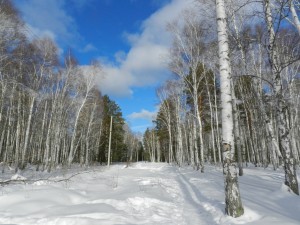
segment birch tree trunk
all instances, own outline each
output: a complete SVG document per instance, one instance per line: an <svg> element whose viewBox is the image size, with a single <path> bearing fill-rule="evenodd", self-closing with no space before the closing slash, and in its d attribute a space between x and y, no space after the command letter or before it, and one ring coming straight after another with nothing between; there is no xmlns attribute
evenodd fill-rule
<svg viewBox="0 0 300 225"><path fill-rule="evenodd" d="M258 74L258 79L254 79L253 81L254 83L254 87L258 88L257 89L256 93L261 112L265 123L267 128L267 133L272 143L272 153L273 159L272 157L273 164L274 166L276 160L275 158L276 154L281 158L282 158L281 151L280 153L278 142L276 138L275 139L274 126L272 122L266 111L266 106L264 105L263 98L262 89L263 91L262 82L262 70L261 66L263 58L262 48L260 42L258 46L258 50L259 60L260 64L256 70L257 76ZM252 57L254 62L257 56L253 51Z"/></svg>
<svg viewBox="0 0 300 225"><path fill-rule="evenodd" d="M177 137L178 144L177 153L177 160L180 167L183 165L183 146L182 142L183 140L181 127L180 114L180 106L179 97L178 97L176 105L175 104L176 110L176 119Z"/></svg>
<svg viewBox="0 0 300 225"><path fill-rule="evenodd" d="M17 174L20 165L19 164L19 159L20 138L21 126L20 122L21 124L21 114L20 110L21 106L21 95L19 92L18 97L19 95L18 102L17 110L18 114L17 125L16 138L15 155L15 162L16 168L15 166L15 171Z"/></svg>
<svg viewBox="0 0 300 225"><path fill-rule="evenodd" d="M195 118L192 118L193 122L193 144L195 156L195 160L196 170L199 170L200 169L199 154L198 148L197 133L197 123Z"/></svg>
<svg viewBox="0 0 300 225"><path fill-rule="evenodd" d="M159 97L161 102L162 102L161 107L163 118L157 118L160 120L165 123L166 126L168 131L168 163L172 163L172 159L173 143L173 139L171 121L171 113L170 104L168 100L168 96L167 91L169 91L169 90L166 86L165 88L159 89L157 93L158 97Z"/></svg>
<svg viewBox="0 0 300 225"><path fill-rule="evenodd" d="M22 160L21 165L22 163L22 168L25 168L26 164L25 166L25 159L28 145L29 141L29 135L31 124L33 109L34 104L35 100L35 97L32 97L30 105L30 109L28 117L26 130L24 144L22 156Z"/></svg>
<svg viewBox="0 0 300 225"><path fill-rule="evenodd" d="M201 173L204 173L204 150L203 133L203 127L201 117L201 113L199 109L201 102L199 104L199 101L196 101L197 106L194 106L196 111L197 120L199 125L199 134L200 150L200 169ZM198 95L196 98L198 99Z"/></svg>
<svg viewBox="0 0 300 225"><path fill-rule="evenodd" d="M281 80L281 75L282 67L278 61L279 57L277 50L275 33L273 26L273 20L271 11L270 0L264 0L264 8L265 20L266 20L269 38L268 42L269 46L269 60L272 71L272 81L274 88L274 92L276 100L275 107L276 105L276 116L278 133L279 137L280 147L282 150L284 162L285 178L285 183L295 194L299 195L298 183L297 178L295 165L295 161L292 154L291 147L289 129L286 119L285 113L286 109L286 103L284 99Z"/></svg>
<svg viewBox="0 0 300 225"><path fill-rule="evenodd" d="M88 100L91 91L94 86L94 76L96 72L96 68L95 70L92 70L91 73L85 74L85 72L83 71L78 71L82 73L82 79L84 79L79 81L84 83L83 88L84 93L80 102L79 100L79 106L76 113L75 120L72 137L71 139L70 150L68 158L68 166L70 167L72 163L76 153L77 148L79 144L78 138L77 140L78 132L78 127L81 114ZM77 91L78 91L78 95L80 96L80 86ZM81 133L79 137L82 137ZM72 73L72 69L71 67L71 71ZM76 105L76 100L75 103Z"/></svg>
<svg viewBox="0 0 300 225"><path fill-rule="evenodd" d="M214 99L215 113L216 129L216 137L218 153L219 162L220 166L222 163L221 146L219 127L219 123L218 108L217 94L216 81L216 76L214 73Z"/></svg>
<svg viewBox="0 0 300 225"><path fill-rule="evenodd" d="M209 89L209 84L207 80L207 77L205 76L206 87L208 96L209 103L210 115L211 134L212 147L213 155L214 164L216 164L216 156L215 141L215 137L214 133L215 133L214 129L213 120L214 115L212 103L210 90Z"/></svg>
<svg viewBox="0 0 300 225"><path fill-rule="evenodd" d="M243 215L244 211L241 200L238 182L236 167L236 163L234 158L235 152L233 129L232 99L231 92L231 81L229 53L226 16L224 0L216 0L216 11L217 19L218 39L219 53L220 75L221 90L222 118L222 124L223 166L223 170L225 182L225 213L233 217L238 217Z"/></svg>
<svg viewBox="0 0 300 225"><path fill-rule="evenodd" d="M237 151L238 164L239 172L239 176L242 176L243 174L242 159L242 155L241 150L242 152L241 145L240 135L239 128L239 123L238 114L237 101L233 88L232 89L232 102L233 114L234 130L234 134L236 143L235 147L238 148Z"/></svg>
<svg viewBox="0 0 300 225"><path fill-rule="evenodd" d="M188 132L189 147L190 153L190 164L195 170L195 151L193 137L194 131L192 135L192 132ZM187 120L188 128L190 131L195 129L193 127L194 123L192 122L193 120L193 118L192 120L190 115Z"/></svg>
<svg viewBox="0 0 300 225"><path fill-rule="evenodd" d="M94 116L96 108L96 103L94 103L93 106L89 121L87 131L85 142L86 144L86 151L85 162L85 166L87 167L89 166L90 150L90 137L91 129L94 118Z"/></svg>

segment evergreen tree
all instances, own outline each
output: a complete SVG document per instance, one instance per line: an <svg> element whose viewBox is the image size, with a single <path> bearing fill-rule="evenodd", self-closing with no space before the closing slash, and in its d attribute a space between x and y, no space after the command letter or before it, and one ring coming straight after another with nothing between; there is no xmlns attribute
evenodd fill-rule
<svg viewBox="0 0 300 225"><path fill-rule="evenodd" d="M127 150L124 141L124 134L123 125L126 123L122 115L121 108L112 100L107 95L103 95L103 115L102 124L101 141L99 149L98 161L102 163L106 162L107 158L109 142L110 123L111 115L113 119L112 126L112 132L111 145L112 153L111 158L112 156L112 161L126 161L126 154Z"/></svg>

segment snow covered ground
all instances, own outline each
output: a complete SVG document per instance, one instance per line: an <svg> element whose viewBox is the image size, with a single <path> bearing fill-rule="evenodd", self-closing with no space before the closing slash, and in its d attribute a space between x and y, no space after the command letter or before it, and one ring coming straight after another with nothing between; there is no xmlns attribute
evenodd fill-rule
<svg viewBox="0 0 300 225"><path fill-rule="evenodd" d="M41 177L50 177L48 181L42 180L29 184L12 184L0 187L0 224L15 224L70 225L80 225L141 224L184 225L242 224L277 225L300 224L300 197L289 192L283 184L283 171L259 168L245 168L243 177L239 177L242 199L245 209L245 213L242 217L235 219L224 215L224 191L222 169L211 166L206 166L206 172L202 174L189 168L180 168L161 163L137 163L127 168L123 165L115 165L108 169L104 167L96 167L85 170L78 168L68 171L60 169L50 174L43 172L38 173L30 170L21 175L29 179L37 179ZM68 177L79 171L84 172L66 181L54 182ZM15 179L22 179L21 176L14 176Z"/></svg>

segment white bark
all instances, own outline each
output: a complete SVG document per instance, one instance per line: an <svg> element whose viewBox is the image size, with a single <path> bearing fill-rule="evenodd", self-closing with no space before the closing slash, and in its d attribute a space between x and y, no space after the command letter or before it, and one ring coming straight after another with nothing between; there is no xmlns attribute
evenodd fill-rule
<svg viewBox="0 0 300 225"><path fill-rule="evenodd" d="M224 0L216 0L216 13L217 17L218 37L219 55L220 75L222 114L222 122L223 156L223 167L225 183L225 202L226 206L225 208L226 214L234 217L238 217L243 215L244 211L241 200L240 195L237 175L236 168L236 164L234 161L234 143L232 109L231 82L229 52L226 18L225 5Z"/></svg>
<svg viewBox="0 0 300 225"><path fill-rule="evenodd" d="M25 166L25 159L27 151L29 140L30 129L32 120L33 107L35 102L35 97L31 97L33 98L30 98L30 104L29 113L28 117L26 130L24 143L22 157L22 168L26 167Z"/></svg>
<svg viewBox="0 0 300 225"><path fill-rule="evenodd" d="M70 150L68 160L68 166L72 166L71 165L72 162L78 146L79 145L78 138L78 126L81 114L87 101L91 91L94 86L94 78L98 68L92 68L92 71L88 71L82 70L78 71L82 73L76 75L81 77L80 78L79 83L83 82L83 84L78 84L79 86L83 85L83 95L82 99L79 100L79 105L75 115L75 119L72 137L71 140ZM76 73L71 67L67 72L72 72L76 74ZM76 90L79 92L82 90ZM80 97L80 93L76 93L79 95ZM82 137L82 135L79 136ZM76 100L75 103L76 105Z"/></svg>
<svg viewBox="0 0 300 225"><path fill-rule="evenodd" d="M195 151L193 137L193 133L195 132L191 133L193 132L188 132L189 147L190 153L190 163L193 168L195 168ZM193 127L194 123L192 121L194 120L190 118L190 117L189 115L187 119L188 128L190 131L195 129Z"/></svg>
<svg viewBox="0 0 300 225"><path fill-rule="evenodd" d="M15 162L16 166L15 171L16 173L19 168L19 155L20 142L21 134L20 136L21 130L21 109L20 111L21 105L21 95L19 92L17 112L18 112L17 129L16 134L16 139L15 156Z"/></svg>
<svg viewBox="0 0 300 225"><path fill-rule="evenodd" d="M283 96L282 89L281 76L282 66L280 65L278 52L276 44L276 39L275 32L273 26L273 20L271 11L270 0L264 0L264 10L265 18L267 26L269 38L268 42L269 46L269 59L272 71L272 79L276 101L276 114L277 126L281 149L282 149L284 159L285 179L285 183L295 194L299 195L299 190L297 178L295 165L295 161L292 154L291 147L289 130L285 114L286 103Z"/></svg>
<svg viewBox="0 0 300 225"><path fill-rule="evenodd" d="M93 106L89 121L87 131L85 142L86 147L85 166L89 166L90 149L90 138L92 127L92 123L94 119L94 116L96 108L96 103L94 103Z"/></svg>
<svg viewBox="0 0 300 225"><path fill-rule="evenodd" d="M184 21L184 28L182 31L177 25L170 25L170 29L174 36L174 48L171 53L172 57L170 65L170 69L176 74L185 82L186 88L192 101L193 113L194 119L198 126L193 128L193 133L195 153L196 168L204 172L204 148L203 133L202 116L199 110L202 106L200 101L201 95L200 85L203 80L204 73L199 74L198 70L204 67L202 55L204 54L203 45L203 41L207 32L204 32L204 24L200 24L196 14L195 16L192 11L190 14L185 14ZM198 137L199 139L199 146L198 143Z"/></svg>
<svg viewBox="0 0 300 225"><path fill-rule="evenodd" d="M158 119L164 123L168 130L168 137L169 141L168 148L168 162L171 163L172 163L172 159L173 143L173 139L171 121L171 112L170 105L167 92L168 92L168 87L166 87L161 89L157 92L159 99L160 97L161 104L160 111L161 109L163 119L159 117Z"/></svg>
<svg viewBox="0 0 300 225"><path fill-rule="evenodd" d="M210 112L210 120L211 132L211 136L212 146L213 156L214 164L216 164L216 151L215 147L216 147L215 143L215 139L214 122L213 120L214 116L214 112L211 98L211 94L209 88L209 84L207 80L207 77L205 77L206 87L207 92L208 96Z"/></svg>
<svg viewBox="0 0 300 225"><path fill-rule="evenodd" d="M112 129L113 116L111 116L110 125L109 135L109 139L108 154L108 161L107 165L108 167L110 166L111 158L111 143Z"/></svg>

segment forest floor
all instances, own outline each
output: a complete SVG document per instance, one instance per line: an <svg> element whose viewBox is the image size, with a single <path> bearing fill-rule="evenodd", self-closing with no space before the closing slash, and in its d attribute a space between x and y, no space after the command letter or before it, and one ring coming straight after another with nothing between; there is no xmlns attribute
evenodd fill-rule
<svg viewBox="0 0 300 225"><path fill-rule="evenodd" d="M284 177L282 169L277 170L249 167L244 169L244 176L239 178L242 199L245 209L245 214L238 218L234 219L224 214L224 189L222 168L207 165L203 174L190 168L180 168L161 163L147 163L143 162L133 164L129 168L121 164L111 166L109 169L105 167L91 167L87 169L76 167L69 170L63 169L58 169L51 173L43 172L37 172L32 168L16 175L8 172L0 176L0 180L11 179L27 179L27 182L13 183L0 187L0 224L7 224L30 225L34 224L49 225L115 225L119 224L176 225L252 224L277 225L299 224L300 218L300 197L290 193L283 183ZM70 178L73 174L77 175ZM34 182L30 180L39 180Z"/></svg>

